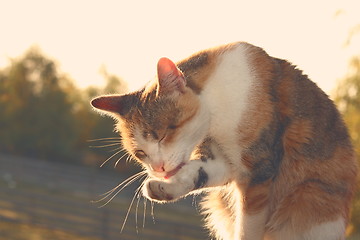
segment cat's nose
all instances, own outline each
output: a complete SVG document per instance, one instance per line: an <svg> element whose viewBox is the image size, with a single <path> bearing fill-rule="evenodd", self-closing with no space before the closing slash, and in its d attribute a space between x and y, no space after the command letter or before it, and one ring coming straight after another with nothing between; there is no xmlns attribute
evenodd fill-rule
<svg viewBox="0 0 360 240"><path fill-rule="evenodd" d="M165 172L164 163L162 162L158 163L154 163L150 164L150 168L152 171L159 172Z"/></svg>

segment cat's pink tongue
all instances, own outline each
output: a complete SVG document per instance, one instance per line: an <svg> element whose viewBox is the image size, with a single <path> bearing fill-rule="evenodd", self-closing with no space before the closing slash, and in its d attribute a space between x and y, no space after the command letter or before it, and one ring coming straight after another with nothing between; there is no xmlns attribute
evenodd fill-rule
<svg viewBox="0 0 360 240"><path fill-rule="evenodd" d="M182 163L180 164L174 169L168 172L167 173L164 178L167 179L168 179L176 174L185 164L186 163Z"/></svg>

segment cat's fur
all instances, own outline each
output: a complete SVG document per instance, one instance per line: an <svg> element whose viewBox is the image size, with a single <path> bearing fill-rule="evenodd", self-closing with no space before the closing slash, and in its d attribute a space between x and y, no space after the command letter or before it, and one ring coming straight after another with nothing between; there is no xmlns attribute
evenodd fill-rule
<svg viewBox="0 0 360 240"><path fill-rule="evenodd" d="M349 209L355 186L357 169L354 152L345 125L331 100L305 75L287 61L271 57L262 49L249 44L240 42L202 51L174 65L169 59L163 58L158 62L158 76L143 89L126 95L116 95L102 96L93 100L92 105L111 114L118 120L117 127L122 136L124 148L147 168L150 176L144 186L143 193L150 199L156 201L172 201L196 191L206 191L207 195L201 205L209 229L216 239L233 240L275 239L279 240L316 239L338 240L345 238L345 229L349 219Z"/></svg>

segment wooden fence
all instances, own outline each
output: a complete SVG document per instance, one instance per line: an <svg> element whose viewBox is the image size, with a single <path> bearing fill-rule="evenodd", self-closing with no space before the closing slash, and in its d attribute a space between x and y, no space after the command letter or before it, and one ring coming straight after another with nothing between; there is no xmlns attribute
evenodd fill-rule
<svg viewBox="0 0 360 240"><path fill-rule="evenodd" d="M133 240L138 239L159 240L176 240L207 239L205 230L201 228L201 218L197 215L195 207L187 201L159 206L155 204L155 225L151 216L151 204L147 203L145 224L143 228L143 217L144 207L143 200L139 201L138 211L136 211L137 200L135 202L123 231L120 231L133 195L136 185L131 186L120 194L106 206L98 208L101 204L90 202L99 198L99 194L107 191L123 180L126 176L121 176L117 173L105 170L95 170L90 168L47 162L4 155L0 155L0 222L4 221L37 225L50 229L55 229L104 240Z"/></svg>

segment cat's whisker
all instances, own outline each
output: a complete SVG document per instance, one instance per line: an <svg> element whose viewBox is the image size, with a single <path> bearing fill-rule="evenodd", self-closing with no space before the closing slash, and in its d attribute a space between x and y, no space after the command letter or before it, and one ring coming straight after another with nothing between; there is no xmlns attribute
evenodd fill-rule
<svg viewBox="0 0 360 240"><path fill-rule="evenodd" d="M136 197L137 197L138 194L141 189L142 185L140 185L135 192L135 193L132 199L129 207L126 214L124 221L122 225L120 233L121 232L122 232L124 228L130 212Z"/></svg>
<svg viewBox="0 0 360 240"><path fill-rule="evenodd" d="M105 204L105 205L112 201L121 191L132 183L141 178L142 176L143 175L139 175L135 177L129 181L123 186L118 190L117 191ZM107 195L109 196L112 194Z"/></svg>
<svg viewBox="0 0 360 240"><path fill-rule="evenodd" d="M139 199L139 194L138 192L134 194L138 195L137 196L137 201L135 209L135 222L136 232L138 235L138 211L139 201L140 197Z"/></svg>
<svg viewBox="0 0 360 240"><path fill-rule="evenodd" d="M146 214L147 200L144 196L143 200L144 198L143 205L144 203L143 209L144 213L143 214L143 221L142 228L145 228Z"/></svg>
<svg viewBox="0 0 360 240"><path fill-rule="evenodd" d="M133 157L129 154L126 159L126 162L130 162L132 158Z"/></svg>
<svg viewBox="0 0 360 240"><path fill-rule="evenodd" d="M140 173L137 173L129 177L119 184L114 188L107 192L103 194L100 195L103 196L105 195L108 196L112 193L115 192L118 188L132 180L134 179L132 178L136 178L140 175L144 173L142 172L138 172Z"/></svg>
<svg viewBox="0 0 360 240"><path fill-rule="evenodd" d="M100 207L102 207L106 205L114 199L122 190L135 181L140 178L141 178L142 175L142 174L146 174L144 173L143 173L140 175L138 175L132 178L123 185L120 189L116 191L116 190L117 189L121 186L118 186L107 195L103 198L103 200L107 198L109 198L107 202ZM112 197L111 194L113 194L114 195ZM114 194L112 193L116 192L115 191L117 192Z"/></svg>
<svg viewBox="0 0 360 240"><path fill-rule="evenodd" d="M119 162L125 157L127 157L127 161L126 159L127 162L129 158L129 156L131 160L131 155L128 153L125 154L117 160L114 166L114 168L116 168Z"/></svg>
<svg viewBox="0 0 360 240"><path fill-rule="evenodd" d="M146 172L144 171L142 171L131 176L115 187L107 192L103 194L100 195L105 197L95 201L92 202L96 202L95 203L103 201L108 198L110 198L104 204L99 207L100 208L105 206L106 205L118 195L122 190L135 181L146 174ZM114 194L114 192L115 192L117 193ZM115 195L111 196L113 194Z"/></svg>
<svg viewBox="0 0 360 240"><path fill-rule="evenodd" d="M117 142L115 143L113 143L104 145L90 146L88 147L93 148L104 148L113 146L117 146L121 143Z"/></svg>
<svg viewBox="0 0 360 240"><path fill-rule="evenodd" d="M118 154L123 152L125 150L120 149L122 150L120 150L116 152L104 161L100 166L101 167L102 167L115 156Z"/></svg>
<svg viewBox="0 0 360 240"><path fill-rule="evenodd" d="M152 201L150 201L151 205L151 214L154 225L155 224L155 220L154 209L154 202Z"/></svg>
<svg viewBox="0 0 360 240"><path fill-rule="evenodd" d="M102 141L113 141L118 140L120 143L121 138L119 137L108 137L110 138L105 138L93 139L87 140L87 142L91 142Z"/></svg>
<svg viewBox="0 0 360 240"><path fill-rule="evenodd" d="M126 222L128 218L128 216L130 212L132 206L136 196L136 195L135 193L131 201L130 205L128 209L124 220L122 225L120 233L121 231L121 234L125 226Z"/></svg>
<svg viewBox="0 0 360 240"><path fill-rule="evenodd" d="M121 150L121 153L126 152L126 150L119 146L119 147L112 149L108 150L109 153L119 150Z"/></svg>
<svg viewBox="0 0 360 240"><path fill-rule="evenodd" d="M196 197L199 195L193 195L192 207L193 206L194 206L196 210L196 211L200 213L202 211L200 211L198 203Z"/></svg>
<svg viewBox="0 0 360 240"><path fill-rule="evenodd" d="M143 205L143 214L142 227L144 230L145 226L146 218L147 202L147 198L145 197L142 198L144 199L143 203L144 207ZM147 174L146 177L142 183L143 186L144 184L149 177Z"/></svg>
<svg viewBox="0 0 360 240"><path fill-rule="evenodd" d="M98 144L105 143L117 143L121 144L121 140L120 139L118 140L109 140L95 141L91 141L91 143L100 143Z"/></svg>
<svg viewBox="0 0 360 240"><path fill-rule="evenodd" d="M143 184L141 184L135 194L137 195L137 202L135 210L135 217L136 231L138 234L138 210L139 204L141 197L141 191Z"/></svg>

